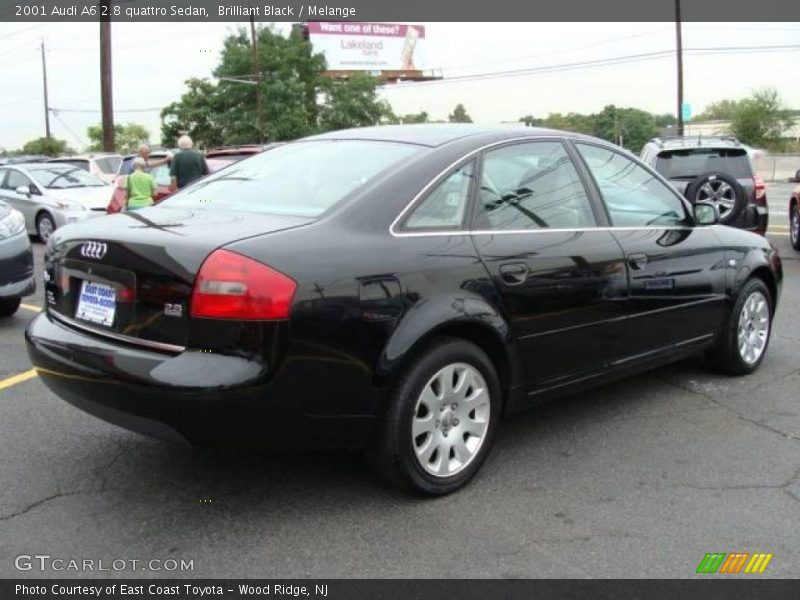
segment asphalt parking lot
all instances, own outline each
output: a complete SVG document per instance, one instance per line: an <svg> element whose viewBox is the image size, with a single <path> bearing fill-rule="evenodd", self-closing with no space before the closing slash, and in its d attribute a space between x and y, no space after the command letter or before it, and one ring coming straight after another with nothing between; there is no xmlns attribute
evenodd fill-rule
<svg viewBox="0 0 800 600"><path fill-rule="evenodd" d="M800 254L789 247L785 213L789 184L772 184L769 192L772 209L771 236L784 257L785 283L769 351L760 371L744 379L713 375L698 361L690 360L551 404L506 421L495 449L479 475L465 490L440 500L421 500L381 486L355 454L311 453L284 456L172 446L116 428L75 409L49 392L33 373L22 343L24 326L43 302L41 289L15 317L0 324L0 577L112 576L249 577L598 577L691 577L706 552L766 552L775 554L763 577L800 577L800 318ZM133 569L88 573L15 569L15 556L40 554L67 560L192 560L194 570L186 572Z"/></svg>

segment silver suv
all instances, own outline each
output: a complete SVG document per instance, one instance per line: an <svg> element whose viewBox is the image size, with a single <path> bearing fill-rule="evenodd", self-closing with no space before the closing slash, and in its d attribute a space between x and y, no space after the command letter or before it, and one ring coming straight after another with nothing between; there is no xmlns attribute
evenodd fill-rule
<svg viewBox="0 0 800 600"><path fill-rule="evenodd" d="M685 137L654 138L645 145L640 156L642 161L665 177L692 203L701 201L714 203L720 209L720 223L765 235L768 224L768 208L766 190L763 180L756 174L746 148L733 136Z"/></svg>

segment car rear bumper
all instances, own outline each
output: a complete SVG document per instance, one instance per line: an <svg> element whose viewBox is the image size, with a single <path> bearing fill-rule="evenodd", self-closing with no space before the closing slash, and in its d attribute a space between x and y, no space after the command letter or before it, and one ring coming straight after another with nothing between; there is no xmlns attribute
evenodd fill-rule
<svg viewBox="0 0 800 600"><path fill-rule="evenodd" d="M733 223L727 223L727 225L755 233L764 236L767 230L769 221L769 214L767 206L756 205L751 203L747 205L741 213Z"/></svg>
<svg viewBox="0 0 800 600"><path fill-rule="evenodd" d="M32 294L35 290L34 265L31 243L26 232L22 232L8 239L0 240L0 298L15 298Z"/></svg>
<svg viewBox="0 0 800 600"><path fill-rule="evenodd" d="M178 354L167 354L122 344L76 330L41 313L31 322L26 331L28 353L43 382L64 400L97 417L130 430L165 440L182 440L198 444L250 444L278 448L361 446L367 443L374 427L374 418L356 415L333 415L322 417L304 412L300 400L285 383L275 382L266 365L256 359L187 350Z"/></svg>

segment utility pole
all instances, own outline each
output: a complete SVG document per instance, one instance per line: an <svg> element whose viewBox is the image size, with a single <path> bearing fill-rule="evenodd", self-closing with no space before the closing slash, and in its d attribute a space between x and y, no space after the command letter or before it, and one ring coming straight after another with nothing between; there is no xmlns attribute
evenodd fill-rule
<svg viewBox="0 0 800 600"><path fill-rule="evenodd" d="M40 47L41 51L43 75L43 82L44 102L45 116L46 138L50 139L51 135L49 116L48 90L47 83L47 74L44 42L42 38Z"/></svg>
<svg viewBox="0 0 800 600"><path fill-rule="evenodd" d="M260 66L260 61L254 17L251 12L250 19L251 39L252 45L254 74L256 78L257 85L256 90L257 111L256 114L256 125L260 143L264 143L264 132L262 120L262 76Z"/></svg>
<svg viewBox="0 0 800 600"><path fill-rule="evenodd" d="M678 122L677 131L679 136L684 136L683 106L684 101L683 92L683 55L682 36L681 13L681 0L675 0L676 37L677 45L677 116Z"/></svg>
<svg viewBox="0 0 800 600"><path fill-rule="evenodd" d="M103 133L103 149L107 152L113 152L115 148L112 85L112 59L111 36L111 0L104 0L102 5L106 7L106 16L101 16L100 23L100 55L101 89L102 127Z"/></svg>

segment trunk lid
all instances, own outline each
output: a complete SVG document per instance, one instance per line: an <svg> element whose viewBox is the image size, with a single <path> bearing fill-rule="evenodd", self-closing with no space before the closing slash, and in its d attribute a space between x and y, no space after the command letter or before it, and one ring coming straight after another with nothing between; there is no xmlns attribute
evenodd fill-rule
<svg viewBox="0 0 800 600"><path fill-rule="evenodd" d="M73 225L55 232L53 246L46 258L46 300L50 314L68 324L125 340L167 350L176 350L186 345L189 334L189 303L195 276L206 257L215 249L247 238L310 224L313 219L240 212L160 207L116 214Z"/></svg>

